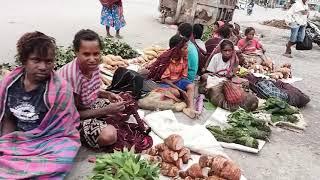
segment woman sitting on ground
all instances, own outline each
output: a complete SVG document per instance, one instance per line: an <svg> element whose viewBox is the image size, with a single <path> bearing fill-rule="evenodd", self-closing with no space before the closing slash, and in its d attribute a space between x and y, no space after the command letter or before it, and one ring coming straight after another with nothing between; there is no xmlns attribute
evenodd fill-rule
<svg viewBox="0 0 320 180"><path fill-rule="evenodd" d="M254 58L256 62L260 64L263 61L267 60L265 55L264 55L266 51L260 41L256 38L255 37L255 29L251 27L250 27L245 30L245 35L246 37L238 41L238 47L243 56L246 62L247 61L250 59Z"/></svg>
<svg viewBox="0 0 320 180"><path fill-rule="evenodd" d="M103 148L107 151L120 147L126 142L118 142L125 140L123 139L119 139L119 134L121 138L125 135L120 133L128 133L133 132L140 137L128 137L131 143L137 143L143 144L142 141L138 142L139 138L143 138L148 137L141 132L133 130L119 128L119 124L123 121L122 115L129 115L132 102L126 102L118 95L101 89L101 80L98 66L101 58L102 43L98 34L90 30L80 30L75 36L73 43L74 49L76 53L76 59L59 69L58 73L70 83L73 88L75 98L76 106L80 114L80 128L81 141L88 146L96 149ZM152 144L152 140L145 142L146 147L136 146L136 151L139 151L149 147L150 143ZM125 127L131 128L131 126L127 125ZM139 130L143 131L141 127ZM130 136L130 134L124 134Z"/></svg>
<svg viewBox="0 0 320 180"><path fill-rule="evenodd" d="M199 92L205 94L211 101L215 105L222 108L232 111L236 110L240 107L244 108L249 111L254 110L257 108L258 101L255 95L247 93L243 90L242 85L246 82L242 79L235 76L237 70L238 64L238 59L234 47L233 43L229 40L223 40L218 48L219 53L215 54L211 59L207 68L207 73L201 76L199 88Z"/></svg>
<svg viewBox="0 0 320 180"><path fill-rule="evenodd" d="M187 80L188 72L188 63L187 56L188 52L187 45L187 40L177 34L170 39L170 49L166 52L161 55L158 59L149 69L150 73L149 72L148 78L156 81L161 82L161 86L165 88L169 88L172 93L178 97L180 96L186 101L187 107L182 111L191 118L195 118L199 113L195 111L194 104L194 85L191 80Z"/></svg>
<svg viewBox="0 0 320 180"><path fill-rule="evenodd" d="M72 89L65 80L53 72L56 49L55 40L52 38L40 32L31 32L22 36L17 43L18 57L22 65L11 72L0 82L0 152L0 177L4 179L63 179L72 168L73 161L77 153L80 146L80 140L79 133L76 128L79 124L79 114L74 105L74 100L72 94Z"/></svg>

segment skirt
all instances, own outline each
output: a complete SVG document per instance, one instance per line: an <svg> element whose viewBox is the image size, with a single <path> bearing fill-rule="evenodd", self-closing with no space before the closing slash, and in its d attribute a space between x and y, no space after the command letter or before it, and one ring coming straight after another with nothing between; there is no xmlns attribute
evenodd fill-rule
<svg viewBox="0 0 320 180"><path fill-rule="evenodd" d="M115 29L115 30L119 30L126 25L126 23L124 19L123 12L123 7L118 5L114 5L110 8L103 6L101 14L101 24L105 26L112 27L116 28Z"/></svg>

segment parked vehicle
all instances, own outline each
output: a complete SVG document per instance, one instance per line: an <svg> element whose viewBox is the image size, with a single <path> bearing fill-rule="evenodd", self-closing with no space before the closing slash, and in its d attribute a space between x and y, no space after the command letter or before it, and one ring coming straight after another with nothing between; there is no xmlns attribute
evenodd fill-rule
<svg viewBox="0 0 320 180"><path fill-rule="evenodd" d="M320 23L314 22L309 20L308 23L307 27L306 28L306 34L312 41L314 43L318 44L320 47Z"/></svg>
<svg viewBox="0 0 320 180"><path fill-rule="evenodd" d="M161 17L162 23L167 23L170 19L170 23L177 24L186 22L191 23L197 23L205 25L209 25L213 24L216 20L228 21L232 21L233 16L236 5L237 0L160 0L159 6L159 10L161 13Z"/></svg>

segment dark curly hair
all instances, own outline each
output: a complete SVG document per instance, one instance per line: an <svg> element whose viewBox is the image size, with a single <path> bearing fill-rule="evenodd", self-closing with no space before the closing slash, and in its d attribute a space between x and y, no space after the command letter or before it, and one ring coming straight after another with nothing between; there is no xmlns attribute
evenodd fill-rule
<svg viewBox="0 0 320 180"><path fill-rule="evenodd" d="M246 37L251 31L255 31L256 30L252 27L247 27L249 28L246 28L245 33Z"/></svg>
<svg viewBox="0 0 320 180"><path fill-rule="evenodd" d="M193 29L193 34L195 39L201 39L203 34L204 29L203 25L199 24L194 24Z"/></svg>
<svg viewBox="0 0 320 180"><path fill-rule="evenodd" d="M98 34L95 32L89 29L81 29L75 36L73 42L73 47L75 51L75 52L79 52L80 47L81 43L81 40L88 41L98 41L100 49L102 50L103 49L103 45L101 40Z"/></svg>
<svg viewBox="0 0 320 180"><path fill-rule="evenodd" d="M219 27L218 34L224 39L229 39L231 35L231 31L229 27L230 26L225 25L223 26L220 28Z"/></svg>
<svg viewBox="0 0 320 180"><path fill-rule="evenodd" d="M38 57L43 58L47 58L48 54L53 52L55 55L56 51L56 46L55 39L40 32L36 31L34 32L30 32L25 34L18 40L17 45L17 55L18 61L19 61L23 64L25 64L30 55L30 54L35 53Z"/></svg>

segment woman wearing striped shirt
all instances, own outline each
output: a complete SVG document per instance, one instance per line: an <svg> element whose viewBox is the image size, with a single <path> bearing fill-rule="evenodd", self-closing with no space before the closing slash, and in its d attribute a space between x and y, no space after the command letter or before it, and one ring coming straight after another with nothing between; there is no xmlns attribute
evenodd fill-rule
<svg viewBox="0 0 320 180"><path fill-rule="evenodd" d="M107 123L97 118L103 118L124 111L125 108L123 100L117 95L100 89L101 83L98 66L101 56L100 52L102 48L102 44L97 33L90 30L80 30L75 36L73 43L74 49L76 53L76 58L71 62L67 64L57 71L58 73L68 81L73 88L75 99L75 103L80 114L81 123L79 128L82 142L93 148L97 148L114 144L117 140L117 131L114 126L106 124ZM112 103L108 104L108 99Z"/></svg>

